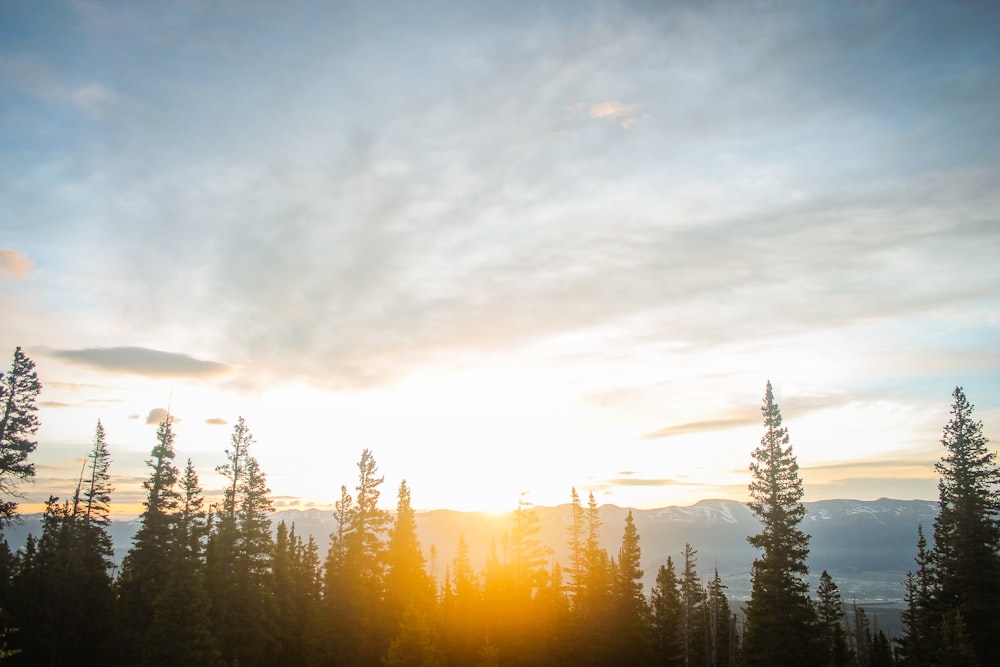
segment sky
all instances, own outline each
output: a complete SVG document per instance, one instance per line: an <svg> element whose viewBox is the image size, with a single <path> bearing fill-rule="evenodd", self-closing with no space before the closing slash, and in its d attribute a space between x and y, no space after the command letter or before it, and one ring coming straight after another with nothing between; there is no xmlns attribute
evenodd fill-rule
<svg viewBox="0 0 1000 667"><path fill-rule="evenodd" d="M955 386L963 386L996 451L1000 405L1000 4L982 2L198 2L159 3L7 0L0 5L0 349L5 370L17 345L35 361L41 382L36 480L23 487L25 512L74 488L100 419L111 448L115 511L136 513L158 420L173 414L178 466L191 458L209 496L223 486L217 473L238 417L245 417L278 508L327 508L357 483L357 463L367 447L380 465L383 506L392 507L403 478L418 509L508 510L522 498L541 506L568 502L573 487L601 502L640 508L690 504L705 498L747 499L750 454L763 434L759 405L770 380L810 499L937 498L935 463Z"/></svg>

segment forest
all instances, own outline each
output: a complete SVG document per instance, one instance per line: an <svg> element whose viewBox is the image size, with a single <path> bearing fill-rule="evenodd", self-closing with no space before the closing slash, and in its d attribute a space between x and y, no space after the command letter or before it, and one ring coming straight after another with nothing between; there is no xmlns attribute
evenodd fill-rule
<svg viewBox="0 0 1000 667"><path fill-rule="evenodd" d="M417 536L411 491L404 480L396 491L395 511L384 510L382 478L374 454L366 448L357 463L356 482L341 485L331 546L325 554L293 525L271 525L272 503L266 475L253 455L254 437L242 416L234 425L224 463L215 470L227 481L222 499L208 506L192 462L177 462L171 417L160 422L149 457L140 527L123 562L115 563L110 535L112 458L101 422L73 497L48 499L41 532L14 553L4 540L0 548L0 658L13 665L420 665L700 665L1000 665L1000 522L1000 468L962 387L956 387L938 464L940 509L933 525L914 536L914 569L901 584L906 602L901 636L888 637L868 620L863 609L845 606L835 581L824 571L813 593L807 584L809 537L802 529L804 486L788 432L769 381L761 405L763 433L749 460L749 507L760 521L761 531L746 538L760 553L750 566L752 587L748 600L732 601L718 572L699 570L697 545L688 545L677 561L666 555L650 591L643 590L640 537L629 512L616 554L598 546L599 519L595 497L569 489L573 517L566 531L567 562L557 562L539 538L538 520L530 504L519 505L505 534L484 563L470 563L468 544L460 537L452 555L426 557ZM19 485L36 474L30 456L37 446L39 381L33 361L17 347L9 372L0 373L0 527L18 520Z"/></svg>

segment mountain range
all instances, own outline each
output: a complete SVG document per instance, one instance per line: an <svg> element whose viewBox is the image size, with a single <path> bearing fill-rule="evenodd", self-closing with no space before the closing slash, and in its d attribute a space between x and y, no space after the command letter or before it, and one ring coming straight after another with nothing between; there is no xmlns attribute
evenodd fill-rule
<svg viewBox="0 0 1000 667"><path fill-rule="evenodd" d="M807 512L801 528L811 535L809 561L811 589L815 590L820 572L827 570L838 585L846 603L855 600L869 608L881 605L898 610L902 603L904 578L914 567L918 524L929 534L939 507L936 501L882 499L872 501L825 500L804 503ZM652 590L658 568L671 556L679 572L683 567L683 549L688 542L697 550L698 569L704 581L710 580L716 567L733 600L744 600L750 593L750 567L758 552L748 544L746 537L759 531L759 523L744 502L725 500L705 500L691 506L631 510L639 534L646 593ZM502 557L503 536L513 526L513 513L493 514L435 509L416 513L418 536L434 575L442 582L447 568L454 558L460 535L466 540L473 568L482 569L492 548ZM539 540L564 567L568 562L568 528L571 522L570 504L533 508L539 519ZM323 559L337 524L332 511L285 509L272 514L274 527L281 521L295 525L298 535L314 536ZM608 504L599 507L601 545L614 557L617 553L629 509ZM40 535L42 514L30 514L2 531L12 550L22 547L29 533ZM139 525L137 518L113 521L110 530L115 545L116 561L121 562Z"/></svg>

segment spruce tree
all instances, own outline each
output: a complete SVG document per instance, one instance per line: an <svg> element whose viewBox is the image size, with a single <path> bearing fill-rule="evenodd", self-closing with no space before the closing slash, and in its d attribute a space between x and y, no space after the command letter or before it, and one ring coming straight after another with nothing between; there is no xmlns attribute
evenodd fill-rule
<svg viewBox="0 0 1000 667"><path fill-rule="evenodd" d="M617 658L624 664L639 665L646 664L651 656L650 644L648 639L650 623L649 610L643 591L641 560L641 550L639 544L639 537L631 510L626 515L625 526L616 564L615 597L615 615L610 626L615 636L609 643L615 646Z"/></svg>
<svg viewBox="0 0 1000 667"><path fill-rule="evenodd" d="M657 573L656 582L651 595L653 642L655 664L664 667L675 667L684 664L684 645L683 628L684 610L680 594L680 585L672 559L669 555L665 565L661 565Z"/></svg>
<svg viewBox="0 0 1000 667"><path fill-rule="evenodd" d="M820 582L817 588L817 617L820 640L822 644L825 657L823 664L833 667L841 667L849 664L850 658L844 626L845 620L845 615L842 598L838 587L828 572L824 570L820 576Z"/></svg>
<svg viewBox="0 0 1000 667"><path fill-rule="evenodd" d="M586 569L586 553L585 549L586 527L584 514L579 495L574 486L571 490L571 520L567 531L569 535L568 545L569 549L569 566L568 571L570 578L569 590L574 608L579 608L585 583Z"/></svg>
<svg viewBox="0 0 1000 667"><path fill-rule="evenodd" d="M1000 613L1000 537L1000 469L996 461L996 454L988 449L982 423L973 417L973 405L968 401L962 388L955 387L950 421L945 425L941 443L947 451L935 467L939 475L939 513L934 524L934 559L936 579L936 604L941 614L957 611L966 625L971 643L980 662L984 664L1000 664Z"/></svg>
<svg viewBox="0 0 1000 667"><path fill-rule="evenodd" d="M144 665L217 665L221 663L221 654L211 629L209 600L205 587L204 549L207 532L207 520L201 486L192 462L189 458L179 483L179 501L174 530L175 536L169 560L169 569L164 578L163 588L153 602L153 615L140 661Z"/></svg>
<svg viewBox="0 0 1000 667"><path fill-rule="evenodd" d="M683 555L684 561L684 568L680 580L680 594L683 613L682 620L683 656L685 665L701 664L705 656L706 636L703 621L704 592L702 588L700 576L697 571L696 550L687 542Z"/></svg>
<svg viewBox="0 0 1000 667"><path fill-rule="evenodd" d="M17 516L18 503L7 498L20 496L19 483L35 477L35 466L26 459L35 449L38 442L34 439L39 426L37 411L37 397L42 388L37 376L34 362L17 347L14 352L10 371L6 374L0 371L0 528Z"/></svg>
<svg viewBox="0 0 1000 667"><path fill-rule="evenodd" d="M746 665L798 665L817 664L819 658L814 629L814 613L808 593L806 561L809 537L798 528L806 511L801 502L803 487L798 471L798 465L769 381L761 409L765 430L760 446L752 452L749 507L762 524L761 532L747 538L751 545L763 552L754 562L751 569L752 587L746 611L746 629L743 654Z"/></svg>
<svg viewBox="0 0 1000 667"><path fill-rule="evenodd" d="M265 476L250 450L254 440L244 419L240 417L235 425L231 439L231 448L226 450L227 462L216 469L227 481L218 523L209 540L207 558L208 588L210 592L214 628L224 659L245 665L264 664L275 647L272 599L269 589L270 565L272 546L270 514L274 510Z"/></svg>
<svg viewBox="0 0 1000 667"><path fill-rule="evenodd" d="M733 618L730 605L725 592L726 587L723 583L716 566L713 579L709 583L706 590L704 621L706 627L707 641L707 651L706 664L712 667L728 666L733 663L733 654L735 647L735 622Z"/></svg>
<svg viewBox="0 0 1000 667"><path fill-rule="evenodd" d="M901 615L903 634L898 640L900 656L904 664L911 666L930 665L933 648L935 620L935 606L933 597L935 588L932 554L928 547L922 526L918 525L917 555L915 559L917 566L917 572L907 572L904 597L907 605Z"/></svg>
<svg viewBox="0 0 1000 667"><path fill-rule="evenodd" d="M157 441L146 464L151 471L150 477L142 483L147 495L140 518L140 526L133 539L132 547L124 559L118 583L118 622L122 662L136 664L141 661L147 633L152 624L155 611L154 604L164 590L176 540L175 521L181 498L177 488L179 472L174 463L175 454L172 420L169 416L157 427Z"/></svg>
<svg viewBox="0 0 1000 667"><path fill-rule="evenodd" d="M385 598L389 627L396 628L402 620L404 612L409 608L422 615L426 615L432 607L434 602L430 579L425 568L426 564L417 535L416 515L411 505L411 492L404 479L398 490L396 517L390 533L386 554Z"/></svg>

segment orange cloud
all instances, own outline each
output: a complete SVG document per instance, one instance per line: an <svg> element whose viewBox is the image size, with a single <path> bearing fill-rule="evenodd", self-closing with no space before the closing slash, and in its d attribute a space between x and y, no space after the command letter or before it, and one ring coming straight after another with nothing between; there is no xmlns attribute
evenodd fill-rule
<svg viewBox="0 0 1000 667"><path fill-rule="evenodd" d="M29 271L34 267L35 262L23 254L13 250L4 248L6 249L0 249L0 281L9 276L20 282L26 279Z"/></svg>

